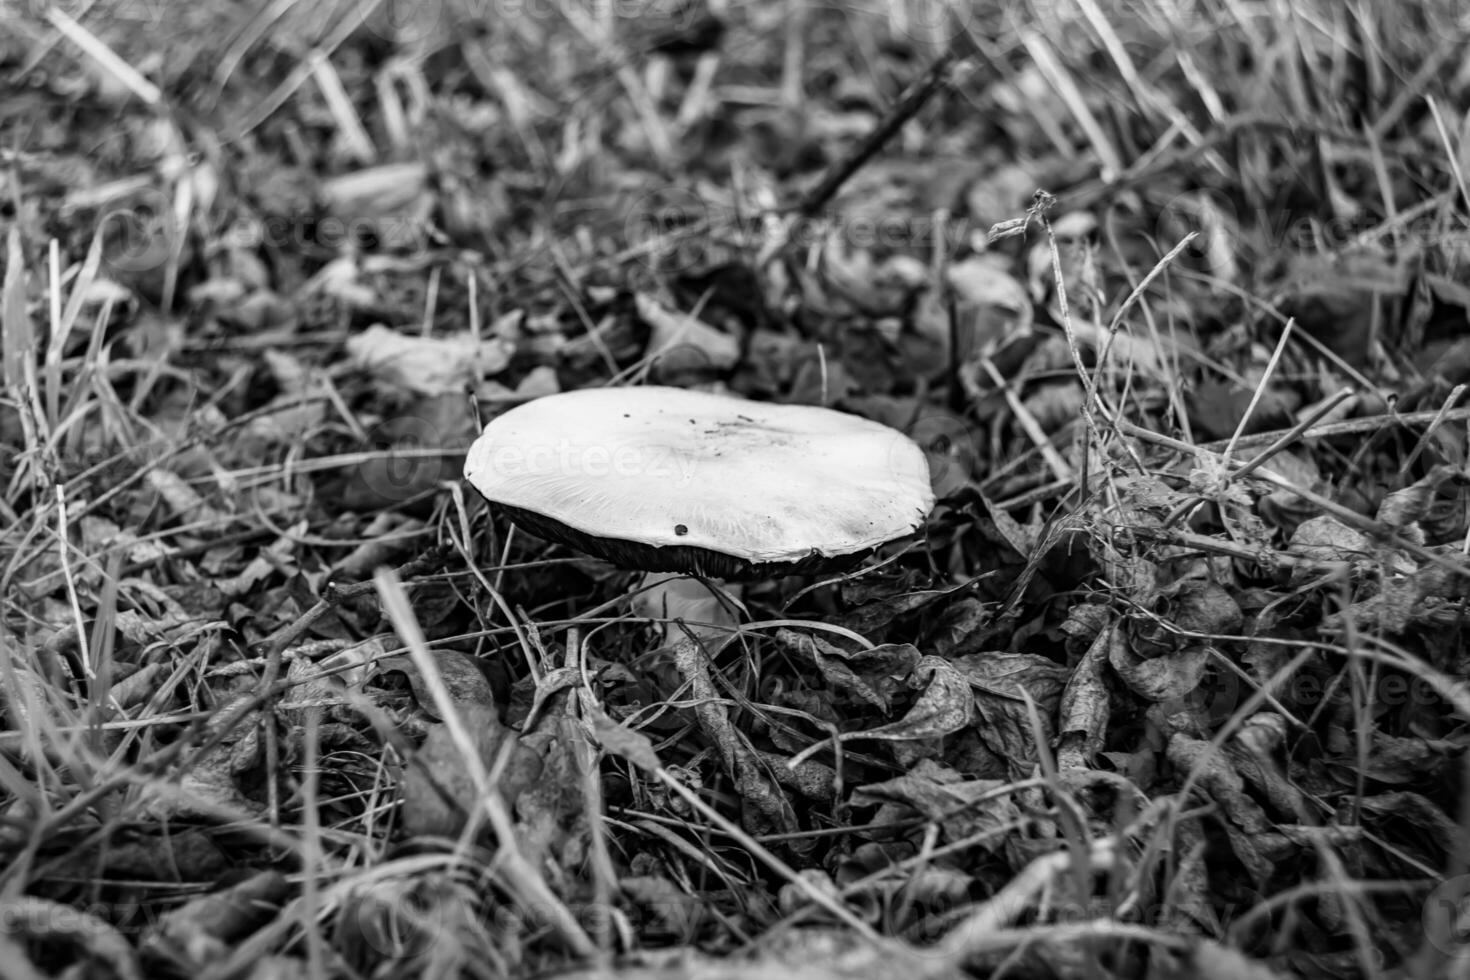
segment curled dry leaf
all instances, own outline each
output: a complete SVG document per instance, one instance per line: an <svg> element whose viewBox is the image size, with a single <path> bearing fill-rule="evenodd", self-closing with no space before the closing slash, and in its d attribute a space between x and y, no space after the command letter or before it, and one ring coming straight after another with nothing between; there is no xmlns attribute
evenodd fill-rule
<svg viewBox="0 0 1470 980"><path fill-rule="evenodd" d="M890 627L898 617L908 615L941 602L948 595L965 587L961 585L945 589L904 591L893 594L877 593L877 597L854 608L840 620L840 625L861 635L872 636ZM932 461L941 454L920 446L925 449L927 459ZM935 470L931 467L930 478L931 487L934 482Z"/></svg>
<svg viewBox="0 0 1470 980"><path fill-rule="evenodd" d="M817 637L810 637L815 642L811 654L826 683L832 689L873 705L885 713L890 710L894 697L907 688L906 680L912 676L922 657L917 648L910 644L887 644L849 654Z"/></svg>
<svg viewBox="0 0 1470 980"><path fill-rule="evenodd" d="M1287 729L1286 722L1280 715L1270 712L1261 712L1251 717L1226 746L1226 751L1237 770L1245 780L1269 805L1279 818L1310 822L1310 808L1301 790L1294 785L1277 758L1277 750L1285 737Z"/></svg>
<svg viewBox="0 0 1470 980"><path fill-rule="evenodd" d="M315 664L304 658L292 659L287 676L293 683L282 700L281 709L292 717L299 717L301 711L309 707L338 706L342 704L345 690L359 690L371 669L374 658L382 653L383 647L380 639L374 638L338 652Z"/></svg>
<svg viewBox="0 0 1470 980"><path fill-rule="evenodd" d="M947 842L969 839L985 833L996 834L976 841L979 846L994 854L1005 843L1004 832L1020 821L1020 812L1013 794L997 791L1006 785L1005 781L989 779L965 779L962 774L936 760L919 760L912 771L889 780L862 786L854 790L850 803L856 807L890 802L902 804L912 808L939 825Z"/></svg>
<svg viewBox="0 0 1470 980"><path fill-rule="evenodd" d="M622 725L599 709L593 708L590 712L594 735L605 751L626 759L647 773L655 773L663 767L649 738Z"/></svg>
<svg viewBox="0 0 1470 980"><path fill-rule="evenodd" d="M936 739L968 727L974 718L974 699L967 680L950 662L937 657L925 656L914 667L911 683L924 685L923 692L900 720L873 729L845 734L842 740L871 739L891 741L900 743ZM933 747L898 747L894 750L911 762L933 751Z"/></svg>
<svg viewBox="0 0 1470 980"><path fill-rule="evenodd" d="M299 536L305 532L307 524L304 520L297 523L268 546L259 550L255 556L235 575L217 579L215 585L220 592L233 596L244 595L274 575L280 573L293 573L298 570L296 562L300 540Z"/></svg>
<svg viewBox="0 0 1470 980"><path fill-rule="evenodd" d="M223 705L206 730L210 735L223 734L223 740L197 759L173 781L157 780L150 782L142 793L144 813L151 818L160 820L197 818L218 819L224 814L255 817L266 811L264 805L248 797L240 789L239 778L258 771L263 757L260 742L259 711L252 710L240 717L235 717L239 705L248 701L244 695ZM221 732L222 725L233 720L233 727Z"/></svg>
<svg viewBox="0 0 1470 980"><path fill-rule="evenodd" d="M1087 768L1103 750L1111 711L1111 702L1104 675L1103 664L1108 661L1110 649L1122 645L1120 630L1105 627L1098 630L1081 661L1068 679L1060 700L1058 718L1058 765L1062 770Z"/></svg>
<svg viewBox="0 0 1470 980"><path fill-rule="evenodd" d="M1273 526L1284 529L1289 533L1294 532L1300 523L1316 515L1318 508L1293 491L1270 484L1267 494L1260 501L1260 514ZM1284 449L1272 458L1269 465L1272 471L1294 486L1316 491L1322 479L1320 469L1311 455Z"/></svg>
<svg viewBox="0 0 1470 980"><path fill-rule="evenodd" d="M589 832L588 817L589 802L583 791L585 774L579 756L590 759L586 737L579 724L563 714L548 720L541 730L521 737L501 780L509 778L514 789L516 779L524 777L528 780L515 797L518 847L529 862L537 866L548 859L560 866L571 866L583 862Z"/></svg>
<svg viewBox="0 0 1470 980"><path fill-rule="evenodd" d="M114 683L110 692L110 698L125 709L133 708L158 695L170 671L169 667L161 663L147 664L132 674Z"/></svg>
<svg viewBox="0 0 1470 980"><path fill-rule="evenodd" d="M1418 524L1428 513L1437 493L1442 486L1453 481L1462 485L1465 481L1464 475L1459 468L1446 464L1437 464L1427 474L1407 487L1389 494L1382 501L1377 512L1377 520L1403 534L1408 534L1415 543L1423 543L1424 535Z"/></svg>
<svg viewBox="0 0 1470 980"><path fill-rule="evenodd" d="M1364 534L1347 526L1334 516L1322 515L1303 522L1292 535L1288 550L1295 556L1310 562L1293 569L1292 585L1300 584L1322 574L1324 570L1355 571L1365 566L1375 553L1373 542Z"/></svg>
<svg viewBox="0 0 1470 980"><path fill-rule="evenodd" d="M512 405L559 393L562 388L555 368L544 364L533 368L523 376L513 389L497 381L487 380L478 387L475 397L480 401Z"/></svg>
<svg viewBox="0 0 1470 980"><path fill-rule="evenodd" d="M953 665L970 686L977 716L976 735L995 755L1007 761L1015 775L1024 779L1036 759L1036 746L1039 739L1050 744L1052 719L1056 718L1061 696L1071 671L1041 655L1003 652L987 652L957 657ZM1035 705L1044 731L1036 732L1027 702Z"/></svg>
<svg viewBox="0 0 1470 980"><path fill-rule="evenodd" d="M347 352L358 368L368 371L384 383L422 395L437 395L463 391L476 385L483 379L505 369L515 349L510 342L497 338L483 340L468 332L451 337L435 338L401 334L381 324L376 324L347 341Z"/></svg>
<svg viewBox="0 0 1470 980"><path fill-rule="evenodd" d="M1216 582L1197 579L1183 579L1158 592L1144 604L1146 610L1132 619L1129 631L1133 652L1143 659L1162 656L1170 652L1199 644L1204 637L1238 632L1244 618L1239 606L1226 589Z"/></svg>
<svg viewBox="0 0 1470 980"><path fill-rule="evenodd" d="M463 708L493 706L497 700L489 681L475 659L457 650L432 650L437 669L454 704ZM377 663L379 673L401 673L406 677L420 709L436 720L442 720L438 708L418 667L410 656L396 656L380 659Z"/></svg>
<svg viewBox="0 0 1470 980"><path fill-rule="evenodd" d="M1383 831L1390 824L1415 828L1418 839L1414 846L1432 866L1440 866L1447 855L1456 853L1463 844L1463 830L1434 802L1419 793L1404 791L1397 791L1362 797L1357 803Z"/></svg>
<svg viewBox="0 0 1470 980"><path fill-rule="evenodd" d="M322 296L334 301L349 309L365 310L377 307L381 299L377 288L371 281L365 280L361 266L353 256L345 255L329 261L302 286L295 296L299 301Z"/></svg>
<svg viewBox="0 0 1470 980"><path fill-rule="evenodd" d="M694 316L669 310L647 294L639 293L635 298L638 314L652 328L646 355L653 361L652 373L656 379L667 380L684 374L727 371L735 367L740 358L740 345L738 339L706 323Z"/></svg>
<svg viewBox="0 0 1470 980"><path fill-rule="evenodd" d="M907 681L920 659L919 649L910 644L883 644L871 649L848 651L816 633L802 633L784 627L776 631L776 641L797 656L809 658L833 691L842 692L886 712L895 695L908 689Z"/></svg>
<svg viewBox="0 0 1470 980"><path fill-rule="evenodd" d="M1150 701L1163 702L1186 697L1199 688L1208 666L1212 647L1209 641L1198 637L1237 633L1243 621L1241 610L1229 593L1217 583L1192 579L1180 581L1158 595L1150 605L1152 615L1134 617L1125 633L1125 641L1114 644L1109 653L1109 662L1133 692Z"/></svg>
<svg viewBox="0 0 1470 980"><path fill-rule="evenodd" d="M965 596L951 603L939 614L937 623L931 630L926 644L938 656L949 656L959 651L964 643L979 633L991 616L991 612L980 599L971 596Z"/></svg>
<svg viewBox="0 0 1470 980"><path fill-rule="evenodd" d="M946 280L957 301L958 349L956 359L962 363L981 358L994 358L999 348L1011 340L1024 337L1030 333L1033 321L1032 303L1024 287L1007 269L1007 263L1000 255L987 253L972 256L951 265L946 271ZM977 378L981 388L988 389L994 384L990 378L981 376Z"/></svg>
<svg viewBox="0 0 1470 980"><path fill-rule="evenodd" d="M1269 828L1271 823L1259 804L1245 792L1245 782L1233 766L1228 755L1205 741L1182 734L1174 734L1168 741L1166 753L1169 762L1181 772L1192 777L1200 795L1220 805L1224 815L1223 823L1236 854L1251 873L1259 888L1271 872L1271 863L1260 854L1252 839Z"/></svg>
<svg viewBox="0 0 1470 980"><path fill-rule="evenodd" d="M1421 574L1395 575L1374 583L1374 593L1324 617L1323 624L1333 629L1340 629L1350 622L1361 628L1371 628L1389 634L1400 634L1417 618L1416 613L1421 612L1419 586Z"/></svg>
<svg viewBox="0 0 1470 980"><path fill-rule="evenodd" d="M479 817L480 799L472 772L476 763L464 758L446 723L433 726L424 742L405 767L398 791L402 802L401 820L404 831L411 836L458 836L472 813ZM488 772L500 771L494 788L509 807L541 778L543 767L542 757L531 745L517 739L514 731L501 722L494 708L479 704L466 704L458 707L465 729L471 734L479 764Z"/></svg>

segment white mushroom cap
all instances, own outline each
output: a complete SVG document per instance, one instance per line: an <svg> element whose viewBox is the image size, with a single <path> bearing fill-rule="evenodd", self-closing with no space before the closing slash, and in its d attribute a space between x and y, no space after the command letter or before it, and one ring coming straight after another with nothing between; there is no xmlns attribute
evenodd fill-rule
<svg viewBox="0 0 1470 980"><path fill-rule="evenodd" d="M854 559L884 543L914 533L935 504L925 454L911 439L885 425L826 408L764 403L676 388L652 387L589 389L549 396L523 404L492 420L469 451L464 475L487 500L508 508L513 519L539 534L626 566L649 570L692 571L724 577L810 569Z"/></svg>

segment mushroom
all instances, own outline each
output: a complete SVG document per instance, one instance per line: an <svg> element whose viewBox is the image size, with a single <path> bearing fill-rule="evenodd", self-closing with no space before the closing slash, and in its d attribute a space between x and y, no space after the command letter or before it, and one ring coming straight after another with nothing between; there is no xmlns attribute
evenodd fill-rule
<svg viewBox="0 0 1470 980"><path fill-rule="evenodd" d="M825 408L757 402L671 387L595 388L547 396L518 406L490 421L469 451L464 475L482 496L503 508L514 522L539 535L628 568L712 578L738 579L848 567L879 546L917 531L935 503L925 453L905 435L876 422ZM742 817L753 833L788 833L799 829L793 809L723 705L709 662L734 633L715 624L685 624L665 631L665 642L690 691L697 721L750 805ZM647 582L670 606L722 599L706 580L681 596L669 593L671 582Z"/></svg>
<svg viewBox="0 0 1470 980"><path fill-rule="evenodd" d="M739 579L849 567L879 546L916 532L935 503L926 458L920 447L902 433L876 422L826 408L758 402L667 386L587 389L543 397L521 405L491 420L469 451L464 475L480 494L530 532L626 568Z"/></svg>

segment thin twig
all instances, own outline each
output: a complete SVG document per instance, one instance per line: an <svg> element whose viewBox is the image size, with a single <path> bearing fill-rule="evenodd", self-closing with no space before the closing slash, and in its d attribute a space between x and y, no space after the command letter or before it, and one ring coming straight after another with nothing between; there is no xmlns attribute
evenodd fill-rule
<svg viewBox="0 0 1470 980"><path fill-rule="evenodd" d="M949 71L958 56L952 45L930 67L923 77L911 86L865 139L839 163L829 170L817 186L803 198L798 208L801 214L809 216L820 210L860 168L884 146L908 120L912 118L949 79Z"/></svg>

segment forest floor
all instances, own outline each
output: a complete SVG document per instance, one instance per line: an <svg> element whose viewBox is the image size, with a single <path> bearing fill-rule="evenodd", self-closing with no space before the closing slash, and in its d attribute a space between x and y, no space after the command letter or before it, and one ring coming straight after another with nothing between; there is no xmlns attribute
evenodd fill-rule
<svg viewBox="0 0 1470 980"><path fill-rule="evenodd" d="M1461 3L839 0L383 0L0 3L0 976L109 978L470 977L726 978L1470 977L1470 651L1466 647L1470 342L1470 17ZM756 400L827 406L902 429L925 449L937 502L920 531L847 572L730 583L648 580L517 528L462 480L465 451L487 421L530 399L595 385L704 387Z"/></svg>

